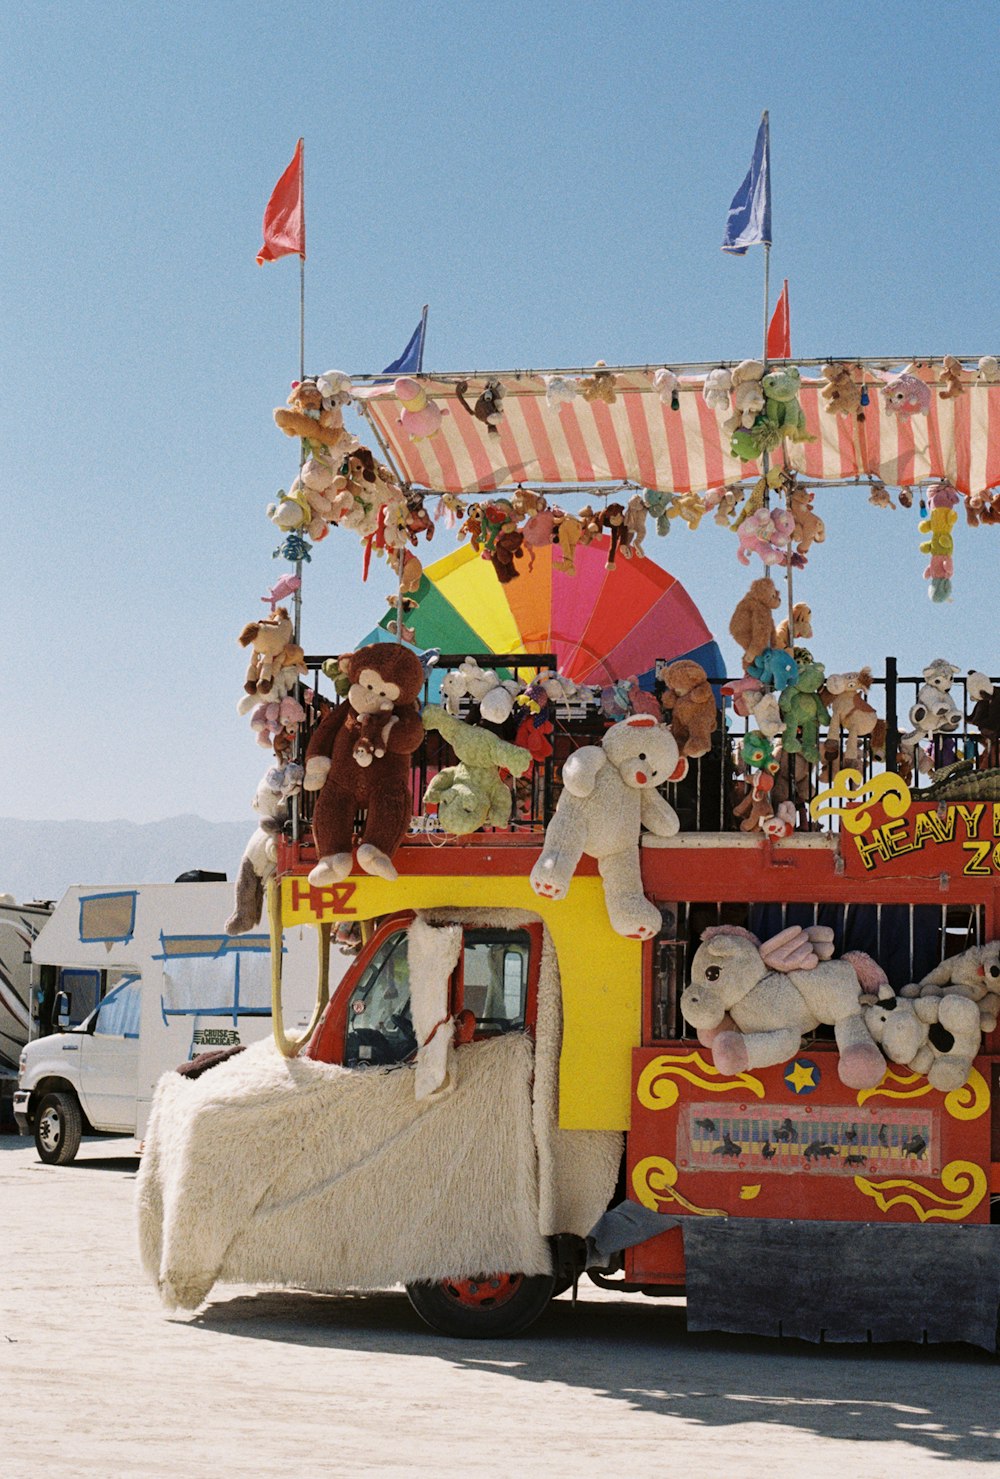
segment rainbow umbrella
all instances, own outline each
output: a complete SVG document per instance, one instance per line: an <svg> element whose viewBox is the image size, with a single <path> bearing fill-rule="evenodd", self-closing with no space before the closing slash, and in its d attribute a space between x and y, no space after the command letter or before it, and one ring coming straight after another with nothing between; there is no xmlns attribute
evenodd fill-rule
<svg viewBox="0 0 1000 1479"><path fill-rule="evenodd" d="M575 550L576 575L557 569L558 545L536 550L533 570L529 574L527 556L518 563L520 577L502 586L490 562L466 544L426 568L415 598L419 606L404 618L414 632L417 648L436 647L447 653L554 653L559 672L578 683L604 685L634 676L652 686L656 660L688 657L700 663L713 680L725 675L721 654L694 602L677 579L648 557L623 558L620 553L614 571L605 570L609 540L606 536ZM366 641L387 640L386 627L395 615L391 610Z"/></svg>

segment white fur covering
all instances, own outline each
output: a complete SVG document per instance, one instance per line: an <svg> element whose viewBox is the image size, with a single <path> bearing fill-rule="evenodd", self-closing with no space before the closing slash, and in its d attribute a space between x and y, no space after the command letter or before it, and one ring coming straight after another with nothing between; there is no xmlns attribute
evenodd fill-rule
<svg viewBox="0 0 1000 1479"><path fill-rule="evenodd" d="M193 1081L168 1072L156 1089L137 1186L140 1256L167 1307L197 1308L216 1281L292 1285L318 1290L390 1287L393 1283L467 1277L490 1270L549 1271L549 1249L539 1229L536 1154L531 1131L531 1045L522 1034L458 1048L456 1091L429 1107L414 1100L414 1067L360 1070L282 1057L271 1042L260 1042Z"/></svg>
<svg viewBox="0 0 1000 1479"><path fill-rule="evenodd" d="M622 1148L621 1133L558 1128L558 1075L561 1038L561 998L555 949L544 931L535 1046L521 1033L452 1049L453 1093L431 1101L415 1099L416 1067L350 1069L280 1056L270 1041L257 1044L194 1080L168 1072L157 1085L136 1189L140 1259L167 1307L196 1308L217 1281L298 1286L318 1290L385 1287L398 1283L466 1276L496 1270L538 1273L550 1269L546 1236L563 1231L585 1236L607 1207L614 1192ZM424 928L458 921L516 929L536 916L515 910L438 910L426 914Z"/></svg>
<svg viewBox="0 0 1000 1479"><path fill-rule="evenodd" d="M455 1067L453 1046L454 1020L449 1013L449 992L450 978L457 964L463 943L463 930L457 925L431 925L419 914L410 927L407 950L410 982L412 1023L418 1046L414 1096L419 1100L439 1099L452 1092L455 1086Z"/></svg>

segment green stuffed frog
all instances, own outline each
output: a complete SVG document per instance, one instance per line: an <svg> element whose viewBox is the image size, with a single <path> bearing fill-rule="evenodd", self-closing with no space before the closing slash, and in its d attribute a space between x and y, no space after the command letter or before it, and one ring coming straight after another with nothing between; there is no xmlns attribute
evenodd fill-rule
<svg viewBox="0 0 1000 1479"><path fill-rule="evenodd" d="M783 747L786 753L801 753L812 765L819 762L819 726L830 722L830 714L818 694L825 680L824 666L817 662L807 662L800 667L797 681L781 692L779 703L781 715L786 719L787 726L783 740Z"/></svg>
<svg viewBox="0 0 1000 1479"><path fill-rule="evenodd" d="M532 757L526 749L508 743L489 731L466 723L450 715L441 706L427 704L422 715L425 730L439 732L455 753L460 763L442 770L430 781L423 798L425 807L437 805L439 823L444 831L453 835L467 835L487 824L502 828L508 824L512 806L512 794L499 775L499 766L518 777L524 774L532 764Z"/></svg>

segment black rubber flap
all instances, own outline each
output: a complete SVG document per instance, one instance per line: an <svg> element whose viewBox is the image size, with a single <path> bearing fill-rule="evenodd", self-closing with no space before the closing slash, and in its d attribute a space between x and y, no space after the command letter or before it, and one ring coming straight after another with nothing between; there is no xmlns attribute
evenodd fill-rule
<svg viewBox="0 0 1000 1479"><path fill-rule="evenodd" d="M688 1328L840 1342L890 1341L967 1342L992 1351L996 1349L1000 1295L1000 1226L873 1224L684 1217L683 1221Z"/></svg>

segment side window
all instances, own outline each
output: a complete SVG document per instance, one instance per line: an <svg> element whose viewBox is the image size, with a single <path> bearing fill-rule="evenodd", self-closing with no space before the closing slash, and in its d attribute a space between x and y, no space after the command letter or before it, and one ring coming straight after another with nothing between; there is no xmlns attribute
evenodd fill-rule
<svg viewBox="0 0 1000 1479"><path fill-rule="evenodd" d="M139 977L128 977L105 998L99 1009L94 1027L94 1034L132 1038L137 1038L139 1034L141 1003Z"/></svg>
<svg viewBox="0 0 1000 1479"><path fill-rule="evenodd" d="M381 1065L403 1062L415 1052L417 1045L412 1026L407 948L409 935L401 929L386 940L369 963L348 1001L344 1059L344 1066Z"/></svg>
<svg viewBox="0 0 1000 1479"><path fill-rule="evenodd" d="M463 956L462 1007L472 1011L476 1019L476 1036L500 1034L524 1029L531 953L531 936L527 930L466 929Z"/></svg>

